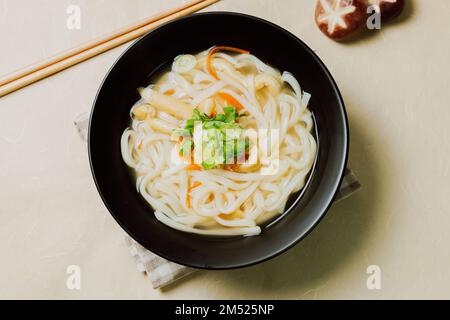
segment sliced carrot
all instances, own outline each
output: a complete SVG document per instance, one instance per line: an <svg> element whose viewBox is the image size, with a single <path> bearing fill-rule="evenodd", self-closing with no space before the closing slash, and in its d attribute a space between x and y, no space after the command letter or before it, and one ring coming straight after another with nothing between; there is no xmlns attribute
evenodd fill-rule
<svg viewBox="0 0 450 320"><path fill-rule="evenodd" d="M186 204L187 208L191 208L191 206L190 195L188 195L186 200Z"/></svg>
<svg viewBox="0 0 450 320"><path fill-rule="evenodd" d="M200 182L195 182L190 188L191 190L198 187L202 185L202 183Z"/></svg>
<svg viewBox="0 0 450 320"><path fill-rule="evenodd" d="M235 107L237 111L244 109L244 108L241 103L238 102L235 98L228 94L226 93L220 92L217 94L229 104Z"/></svg>
<svg viewBox="0 0 450 320"><path fill-rule="evenodd" d="M190 176L188 176L188 190L187 194L186 203L187 208L191 208L190 191L191 193L192 189L196 188L202 185L202 183L200 182L195 182L195 183L191 185L190 182Z"/></svg>
<svg viewBox="0 0 450 320"><path fill-rule="evenodd" d="M249 51L237 48L225 46L213 46L208 53L207 60L207 67L208 71L215 79L220 80L220 79L215 71L212 66L212 56L216 53L220 51L229 51L243 54L247 54L250 52Z"/></svg>
<svg viewBox="0 0 450 320"><path fill-rule="evenodd" d="M163 93L166 95L172 95L176 92L174 91L176 90L170 89L165 92Z"/></svg>
<svg viewBox="0 0 450 320"><path fill-rule="evenodd" d="M195 164L192 164L188 165L185 169L188 171L198 171L202 170L202 167L199 165Z"/></svg>
<svg viewBox="0 0 450 320"><path fill-rule="evenodd" d="M191 179L189 175L188 174L187 181L188 187L186 199L186 204L187 208L191 208L190 193L191 189L190 184Z"/></svg>

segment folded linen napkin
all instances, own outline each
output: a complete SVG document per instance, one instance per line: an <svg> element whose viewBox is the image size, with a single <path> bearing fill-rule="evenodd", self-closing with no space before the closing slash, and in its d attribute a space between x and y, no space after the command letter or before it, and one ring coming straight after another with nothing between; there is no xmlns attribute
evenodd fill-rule
<svg viewBox="0 0 450 320"><path fill-rule="evenodd" d="M144 248L129 236L125 233L125 241L131 254L137 265L138 270L147 274L151 282L154 289L162 288L176 281L197 270L197 269L187 267L167 260L159 256ZM358 190L361 186L356 177L351 170L347 168L339 191L336 197L335 202L348 197ZM74 123L82 140L86 142L89 120L89 113L83 113L75 119Z"/></svg>

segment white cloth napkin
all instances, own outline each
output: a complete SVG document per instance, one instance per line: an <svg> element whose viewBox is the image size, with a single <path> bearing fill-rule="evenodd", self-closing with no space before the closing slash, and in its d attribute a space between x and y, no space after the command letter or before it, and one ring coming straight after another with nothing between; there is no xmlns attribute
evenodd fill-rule
<svg viewBox="0 0 450 320"><path fill-rule="evenodd" d="M137 265L138 270L147 274L152 284L155 289L163 287L176 281L197 270L189 267L183 266L167 260L151 252L143 247L129 236L125 234L125 240L129 250ZM350 169L346 169L344 178L339 191L336 197L335 202L348 197L358 190L361 186L356 177L351 171ZM82 140L86 142L89 120L89 113L84 113L77 117L74 123Z"/></svg>

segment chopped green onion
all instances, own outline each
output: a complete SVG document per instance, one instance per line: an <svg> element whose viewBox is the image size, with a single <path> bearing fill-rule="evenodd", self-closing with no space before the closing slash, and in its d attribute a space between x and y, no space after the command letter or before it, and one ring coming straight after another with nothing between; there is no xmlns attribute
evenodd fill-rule
<svg viewBox="0 0 450 320"><path fill-rule="evenodd" d="M206 140L202 142L203 146L203 160L202 165L204 169L209 170L225 163L228 164L233 163L234 160L245 155L249 148L249 142L248 138L244 139L241 138L243 130L235 121L240 116L234 106L227 106L223 108L224 113L211 117L206 114L200 112L197 108L193 110L192 118L186 121L185 128L181 129L176 129L174 132L175 136L184 137L191 137L193 133L195 122L201 122L203 127ZM180 149L180 153L184 156L189 154L195 146L193 140L189 139L182 143Z"/></svg>
<svg viewBox="0 0 450 320"><path fill-rule="evenodd" d="M191 140L185 140L182 144L179 151L182 156L188 156L190 153L192 149L193 143Z"/></svg>
<svg viewBox="0 0 450 320"><path fill-rule="evenodd" d="M209 159L207 161L203 161L202 163L202 167L207 170L213 169L216 165L213 158Z"/></svg>
<svg viewBox="0 0 450 320"><path fill-rule="evenodd" d="M236 115L237 115L235 107L230 106L226 106L228 107L223 108L225 116L225 118L224 122L229 123L234 123L236 119Z"/></svg>
<svg viewBox="0 0 450 320"><path fill-rule="evenodd" d="M176 129L173 131L173 135L176 137L188 137L192 134L191 133L189 129Z"/></svg>
<svg viewBox="0 0 450 320"><path fill-rule="evenodd" d="M183 54L176 57L172 65L172 70L177 73L186 73L190 71L196 66L197 62L195 56L187 54Z"/></svg>
<svg viewBox="0 0 450 320"><path fill-rule="evenodd" d="M217 121L224 122L226 118L227 117L223 114L218 114L217 116L216 114L215 120Z"/></svg>

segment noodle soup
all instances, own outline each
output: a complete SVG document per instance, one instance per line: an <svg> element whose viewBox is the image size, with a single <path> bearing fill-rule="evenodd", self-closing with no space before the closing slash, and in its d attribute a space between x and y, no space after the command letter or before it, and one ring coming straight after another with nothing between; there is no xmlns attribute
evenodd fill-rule
<svg viewBox="0 0 450 320"><path fill-rule="evenodd" d="M303 188L316 156L317 146L313 133L314 121L308 106L310 95L302 91L299 83L291 73L278 71L245 50L229 47L214 47L195 55L181 55L175 58L170 69L162 73L154 83L145 88L138 88L141 98L131 109L131 126L122 134L121 147L123 160L135 173L137 190L152 207L157 220L172 228L186 232L209 235L258 235L261 231L261 224L283 213L290 196Z"/></svg>

